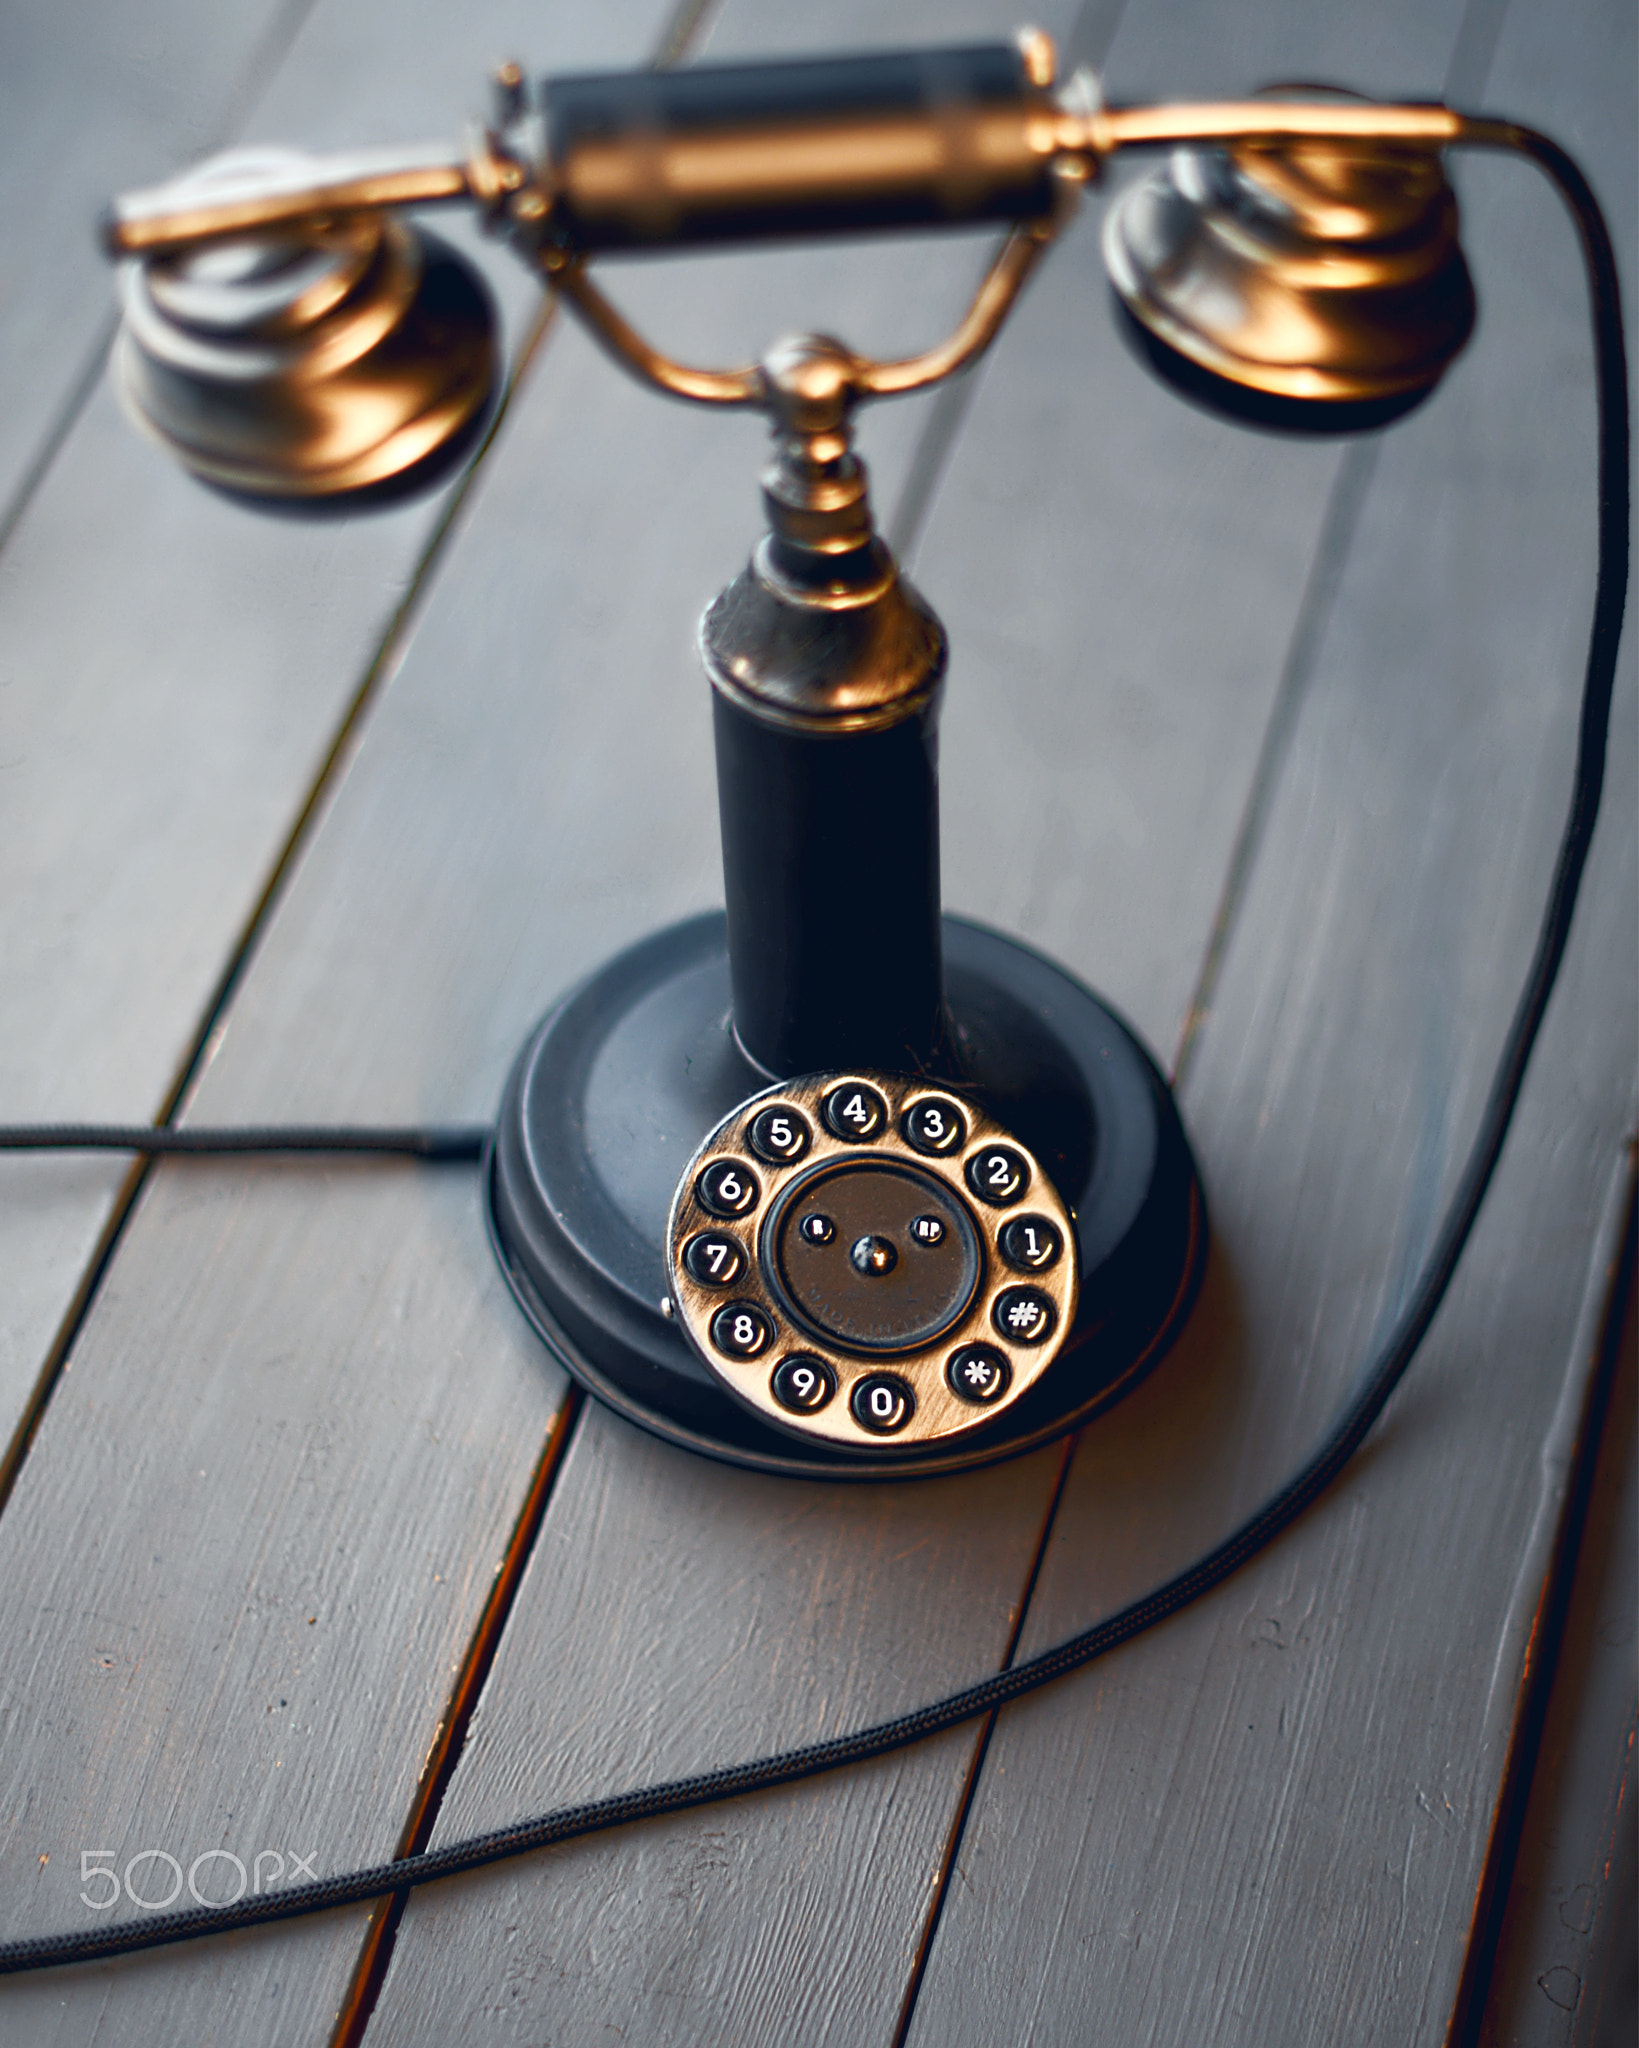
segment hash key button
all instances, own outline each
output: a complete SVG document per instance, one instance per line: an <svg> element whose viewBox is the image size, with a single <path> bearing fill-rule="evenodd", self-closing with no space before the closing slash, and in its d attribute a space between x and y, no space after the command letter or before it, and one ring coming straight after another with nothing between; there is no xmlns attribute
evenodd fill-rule
<svg viewBox="0 0 1639 2048"><path fill-rule="evenodd" d="M1052 1331L1055 1307L1049 1297L1038 1289L1027 1287L1014 1287L1006 1290L997 1298L992 1311L992 1320L999 1333L1013 1342L1031 1345L1042 1343Z"/></svg>

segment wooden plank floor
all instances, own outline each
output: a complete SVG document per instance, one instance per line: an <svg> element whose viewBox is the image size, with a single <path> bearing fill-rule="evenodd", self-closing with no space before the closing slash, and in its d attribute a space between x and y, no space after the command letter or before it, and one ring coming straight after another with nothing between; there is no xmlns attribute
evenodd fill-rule
<svg viewBox="0 0 1639 2048"><path fill-rule="evenodd" d="M301 1854L322 1874L588 1795L848 1728L922 1701L1080 1627L1207 1545L1302 1455L1407 1285L1464 1150L1539 908L1565 792L1591 576L1592 431L1583 304L1570 233L1530 174L1490 160L1459 172L1482 328L1436 400L1391 435L1345 448L1234 433L1147 382L1110 330L1091 205L980 372L946 399L882 409L864 429L876 500L956 645L943 739L946 901L1036 942L1111 997L1178 1067L1217 1230L1205 1297L1178 1351L1135 1397L1070 1443L969 1479L864 1489L787 1485L696 1463L567 1395L493 1274L467 1173L389 1167L6 1163L0 1202L0 1936L87 1925L82 1856ZM1608 1449L1567 1654L1517 1866L1506 1819L1534 1764L1526 1689L1628 1208L1636 1108L1636 718L1630 633L1606 811L1567 967L1494 1195L1427 1355L1358 1469L1265 1560L1166 1629L1000 1718L846 1776L590 1842L418 1894L400 1921L360 1910L157 1956L0 1984L7 2042L1441 2042L1462 1997L1487 2042L1587 2040L1621 1968L1611 1828L1631 1821L1632 1669L1587 1647L1632 1592L1609 1559L1625 1462ZM163 0L164 91L110 55L96 85L115 110L16 253L0 334L29 413L1 434L0 915L0 1117L184 1113L195 1120L486 1117L523 1033L558 992L624 941L720 899L705 688L692 657L693 620L753 537L760 428L674 409L627 384L572 328L550 328L472 479L430 506L315 528L255 518L191 487L80 382L107 336L99 280L51 261L85 196L235 134L320 144L454 131L502 51L541 67L957 38L1012 26L998 0L583 9L346 0L203 13ZM1124 96L1235 91L1275 75L1494 105L1546 125L1588 163L1625 257L1634 244L1633 11L1603 0L1394 0L1324 13L1296 1L1098 0L1037 11ZM658 263L609 273L620 298L679 353L736 360L797 323L888 353L945 331L986 255L966 240ZM37 132L60 132L81 20L66 10L31 43ZM1478 1899L1513 1882L1490 2006L1471 1937ZM491 256L514 342L531 330L531 294ZM480 1646L496 1656L471 1721L455 1715ZM0 160L15 193L34 159L14 128Z"/></svg>

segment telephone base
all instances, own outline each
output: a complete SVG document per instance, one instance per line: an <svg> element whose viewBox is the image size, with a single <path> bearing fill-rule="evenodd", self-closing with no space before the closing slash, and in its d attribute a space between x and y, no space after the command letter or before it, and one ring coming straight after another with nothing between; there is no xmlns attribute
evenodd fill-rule
<svg viewBox="0 0 1639 2048"><path fill-rule="evenodd" d="M706 1132L770 1080L742 1054L731 1028L726 920L715 912L660 931L620 954L563 999L530 1036L506 1086L484 1182L490 1236L507 1284L548 1349L587 1390L633 1422L677 1445L750 1469L808 1478L897 1479L963 1470L1029 1450L1080 1424L1127 1393L1169 1347L1191 1308L1206 1257L1207 1227L1199 1182L1171 1093L1148 1053L1113 1012L1051 962L1015 941L951 916L943 921L945 981L951 1021L949 1085L971 1092L1042 1160L1075 1215L1083 1281L1074 1337L1042 1381L989 1427L897 1453L857 1453L788 1437L741 1407L713 1381L666 1310L665 1223L675 1184Z"/></svg>

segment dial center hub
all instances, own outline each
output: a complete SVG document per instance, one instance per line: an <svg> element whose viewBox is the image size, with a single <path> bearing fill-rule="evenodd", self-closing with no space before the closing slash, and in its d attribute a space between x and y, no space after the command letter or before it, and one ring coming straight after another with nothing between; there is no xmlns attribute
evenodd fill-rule
<svg viewBox="0 0 1639 2048"><path fill-rule="evenodd" d="M977 1233L962 1204L937 1178L912 1165L860 1161L818 1167L791 1185L770 1222L767 1254L782 1291L802 1320L838 1343L858 1351L885 1352L923 1347L965 1314L979 1282L981 1261ZM814 1219L832 1225L828 1233Z"/></svg>

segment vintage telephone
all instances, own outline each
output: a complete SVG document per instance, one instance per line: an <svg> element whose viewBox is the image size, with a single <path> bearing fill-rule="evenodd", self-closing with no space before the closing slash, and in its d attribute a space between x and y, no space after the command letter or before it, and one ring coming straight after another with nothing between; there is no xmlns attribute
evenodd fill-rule
<svg viewBox="0 0 1639 2048"><path fill-rule="evenodd" d="M448 201L475 204L626 367L677 398L763 410L776 444L763 484L769 531L701 626L714 705L727 912L662 931L611 961L549 1013L518 1056L484 1160L492 1240L515 1296L555 1353L600 1398L674 1442L767 1471L858 1478L946 1471L1031 1446L1115 1400L1162 1350L1187 1314L1205 1251L1202 1198L1172 1097L1144 1048L1102 1002L1026 947L940 915L934 732L946 641L873 530L849 426L858 405L937 383L983 351L1083 188L1122 148L1171 152L1107 217L1103 247L1122 323L1149 364L1192 399L1255 424L1328 434L1384 425L1425 398L1471 333L1475 306L1439 152L1455 144L1522 152L1553 180L1578 227L1589 278L1600 416L1600 558L1573 795L1536 949L1465 1168L1410 1296L1315 1451L1272 1496L1200 1559L1078 1636L888 1723L668 1784L626 1791L420 1855L231 1906L0 1947L0 1973L86 1959L373 1897L529 1849L875 1757L995 1708L1102 1654L1217 1586L1286 1528L1342 1471L1405 1373L1444 1295L1494 1170L1565 945L1596 817L1627 580L1627 394L1619 296L1609 238L1584 178L1555 144L1516 123L1302 87L1239 103L1106 107L1088 73L1056 86L1050 42L1032 31L997 46L527 82L515 65L498 74L495 120L464 152L327 160L242 152L113 207L105 240L125 262L118 373L134 417L212 485L286 505L391 494L435 477L479 431L496 371L488 297L456 258L394 211ZM624 250L987 221L1011 228L967 315L947 343L907 362L872 363L823 335L779 342L753 367L685 369L643 342L586 274L590 257ZM0 1131L0 1145L111 1142L152 1151L375 1146L454 1155L464 1135L183 1131Z"/></svg>
<svg viewBox="0 0 1639 2048"><path fill-rule="evenodd" d="M106 245L125 260L118 376L132 415L206 481L286 505L394 492L433 477L473 439L495 378L487 294L453 253L398 218L399 207L474 204L624 366L675 398L764 412L776 445L762 484L769 529L700 629L713 699L727 912L661 932L615 959L554 1008L522 1050L507 1088L485 1174L492 1243L522 1309L576 1378L624 1414L675 1442L765 1470L859 1478L948 1470L1031 1447L1114 1401L1164 1348L1189 1310L1207 1236L1199 1186L1170 1090L1122 1020L1054 965L1006 937L940 916L935 738L946 638L874 530L850 428L857 407L946 379L985 349L1084 187L1125 147L1172 152L1108 214L1103 247L1122 322L1151 365L1193 398L1264 425L1332 433L1385 424L1425 398L1471 333L1475 306L1439 150L1458 141L1519 148L1521 132L1431 106L1382 106L1325 89L1277 90L1245 104L1107 108L1088 72L1056 85L1051 41L1028 29L1006 44L528 82L515 64L498 73L493 123L459 153L317 160L266 150L232 155L111 209ZM779 340L755 366L684 368L638 336L588 274L591 257L694 243L1009 222L999 254L951 339L905 362L872 362L820 334Z"/></svg>

